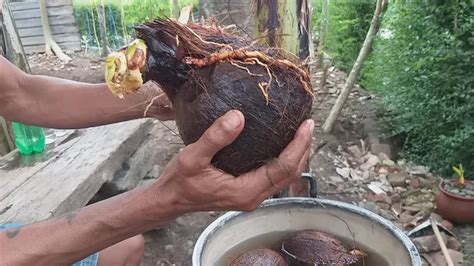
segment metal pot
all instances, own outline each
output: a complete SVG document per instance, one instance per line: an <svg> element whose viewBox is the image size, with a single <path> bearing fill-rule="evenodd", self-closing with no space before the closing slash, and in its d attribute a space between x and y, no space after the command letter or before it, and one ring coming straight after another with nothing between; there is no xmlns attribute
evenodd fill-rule
<svg viewBox="0 0 474 266"><path fill-rule="evenodd" d="M369 254L365 262L365 266L381 266L385 265L396 266L422 266L420 256L416 248L409 238L391 222L371 212L357 206L336 201L310 198L283 198L266 200L261 207L252 212L229 212L222 216L205 229L195 244L192 261L194 266L223 265L228 265L231 260L243 252L258 248L272 248L278 251L282 239L290 233L298 230L309 229L320 230L331 234L344 242L350 247L355 241L356 246Z"/></svg>

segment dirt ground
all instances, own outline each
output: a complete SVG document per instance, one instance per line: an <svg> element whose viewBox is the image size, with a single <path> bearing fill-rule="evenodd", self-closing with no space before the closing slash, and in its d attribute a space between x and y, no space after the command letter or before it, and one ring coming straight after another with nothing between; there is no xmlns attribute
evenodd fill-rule
<svg viewBox="0 0 474 266"><path fill-rule="evenodd" d="M329 135L322 134L320 128L344 83L345 74L334 69L329 76L326 91L316 91L316 99L313 109L313 117L316 123L313 146L318 148L311 162L311 168L318 178L319 196L326 198L337 199L349 202L358 201L357 194L349 192L345 194L339 185L329 182L328 177L336 175L334 164L334 159L329 155L336 153L344 147L357 144L364 138L363 125L364 119L373 114L371 103L372 96L356 87L351 94L340 121L336 126L333 134ZM145 258L142 265L146 266L173 265L191 265L191 257L194 245L201 232L213 221L222 214L219 213L194 213L179 218L166 228L154 230L145 234L146 244ZM74 54L72 62L64 65L56 59L42 55L36 55L29 58L33 74L44 74L78 81L94 83L103 82L103 60L79 54ZM170 151L167 143L163 143L163 150L168 152L164 158L161 167L177 152L178 147ZM314 76L313 86L317 84L318 75Z"/></svg>

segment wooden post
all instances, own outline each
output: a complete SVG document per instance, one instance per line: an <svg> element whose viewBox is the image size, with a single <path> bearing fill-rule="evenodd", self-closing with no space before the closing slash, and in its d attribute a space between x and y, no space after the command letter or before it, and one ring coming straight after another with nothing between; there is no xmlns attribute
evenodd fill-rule
<svg viewBox="0 0 474 266"><path fill-rule="evenodd" d="M350 73L340 94L330 112L328 117L323 125L323 132L327 133L331 132L337 119L339 116L352 88L355 83L358 76L362 68L363 64L371 51L372 46L376 35L379 30L382 20L384 14L388 6L388 0L377 0L376 6L370 27L368 31L362 47Z"/></svg>
<svg viewBox="0 0 474 266"><path fill-rule="evenodd" d="M180 15L179 4L179 0L171 0L172 4L171 2L172 8L172 12L173 18L178 19L179 15Z"/></svg>
<svg viewBox="0 0 474 266"><path fill-rule="evenodd" d="M98 6L98 10L99 28L101 41L102 51L101 53L102 57L106 57L109 53L108 47L107 30L106 21L105 10L104 1L101 1L100 5Z"/></svg>
<svg viewBox="0 0 474 266"><path fill-rule="evenodd" d="M318 50L318 54L317 59L316 68L324 68L324 54L326 39L327 31L328 31L329 9L329 0L323 0L321 25L320 30L319 41Z"/></svg>
<svg viewBox="0 0 474 266"><path fill-rule="evenodd" d="M297 56L302 60L306 60L310 55L310 50L314 46L310 45L311 39L311 10L309 0L257 0L256 13L256 35L263 38L259 39L269 46L281 48ZM287 195L291 197L303 197L309 195L309 185L307 180L300 179L296 181L289 186Z"/></svg>

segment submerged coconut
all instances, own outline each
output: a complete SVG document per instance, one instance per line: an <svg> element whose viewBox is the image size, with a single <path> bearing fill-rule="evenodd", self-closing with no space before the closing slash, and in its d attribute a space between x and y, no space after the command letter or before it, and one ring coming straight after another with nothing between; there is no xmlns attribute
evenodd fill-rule
<svg viewBox="0 0 474 266"><path fill-rule="evenodd" d="M243 113L246 120L243 132L234 142L215 155L212 162L216 167L236 176L257 168L279 155L292 139L298 127L304 120L309 118L313 99L312 89L307 70L301 66L299 60L293 56L282 51L257 44L251 40L224 32L219 28L190 23L184 25L170 19L159 19L136 27L138 40L134 48L126 50L128 65L133 67L135 72L128 72L110 62L111 68L122 75L109 75L107 80L112 80L119 87L129 80L142 82L141 77L134 76L138 68L143 75L143 83L152 80L160 85L171 101L176 115L176 122L182 139L186 145L197 141L205 131L218 118L230 110L237 109ZM122 91L132 91L138 88L116 90L112 85L110 89L120 96ZM146 65L138 63L145 53L146 53ZM120 61L124 56L120 54L115 60ZM140 49L143 41L147 48Z"/></svg>
<svg viewBox="0 0 474 266"><path fill-rule="evenodd" d="M354 255L348 250L346 248L341 241L329 234L315 230L302 230L294 233L284 240L282 246L282 251L286 254L288 259L295 263L290 263L290 265L350 265L355 263L358 261L358 257Z"/></svg>
<svg viewBox="0 0 474 266"><path fill-rule="evenodd" d="M235 259L230 263L230 266L248 266L252 265L267 266L286 266L288 265L283 257L278 253L270 249L259 249L255 250L248 251L242 254Z"/></svg>

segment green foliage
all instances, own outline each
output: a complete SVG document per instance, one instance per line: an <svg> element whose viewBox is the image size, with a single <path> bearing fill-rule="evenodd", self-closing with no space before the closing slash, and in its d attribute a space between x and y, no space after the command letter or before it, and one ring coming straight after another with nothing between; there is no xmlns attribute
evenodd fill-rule
<svg viewBox="0 0 474 266"><path fill-rule="evenodd" d="M130 42L135 37L133 27L141 23L157 18L168 17L172 17L171 2L162 0L158 1L152 0L109 0L104 2L107 30L107 38L112 49L117 49ZM96 47L100 46L100 39L98 13L98 7L102 1L94 0L75 0L74 3L75 14L78 22L84 45L91 47ZM198 0L179 0L180 8L190 4L195 8L198 6Z"/></svg>
<svg viewBox="0 0 474 266"><path fill-rule="evenodd" d="M350 71L357 57L362 45L368 31L375 7L375 0L355 1L349 1L335 0L329 2L329 23L327 41L327 51L334 59L335 64L341 69L346 71ZM313 0L314 11L313 22L318 32L321 19L322 4L320 0Z"/></svg>
<svg viewBox="0 0 474 266"><path fill-rule="evenodd" d="M460 0L456 3L436 2L429 4L425 2L409 3L392 2L385 17L383 28L390 34L384 38L379 37L375 44L374 51L364 69L362 83L364 87L374 89L384 96L381 106L386 112L384 119L392 133L405 138L404 155L415 162L427 165L447 176L452 174L452 166L460 164L465 165L467 177L474 178L474 91L473 87L474 77L474 9L469 0Z"/></svg>

